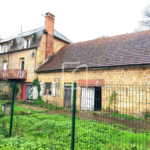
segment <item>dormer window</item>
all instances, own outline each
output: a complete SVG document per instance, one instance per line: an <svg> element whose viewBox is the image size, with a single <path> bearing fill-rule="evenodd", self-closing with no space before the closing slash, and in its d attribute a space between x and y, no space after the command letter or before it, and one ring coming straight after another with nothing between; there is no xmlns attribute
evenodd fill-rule
<svg viewBox="0 0 150 150"><path fill-rule="evenodd" d="M28 38L29 39L25 39L25 43L24 48L29 48L30 46L30 39Z"/></svg>
<svg viewBox="0 0 150 150"><path fill-rule="evenodd" d="M6 44L6 52L8 52L9 48L9 44Z"/></svg>
<svg viewBox="0 0 150 150"><path fill-rule="evenodd" d="M2 45L0 45L0 53L3 53L4 51L4 46Z"/></svg>

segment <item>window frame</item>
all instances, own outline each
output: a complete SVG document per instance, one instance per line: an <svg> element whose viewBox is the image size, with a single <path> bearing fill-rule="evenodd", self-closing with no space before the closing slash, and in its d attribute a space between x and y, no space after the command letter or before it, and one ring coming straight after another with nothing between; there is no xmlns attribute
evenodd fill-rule
<svg viewBox="0 0 150 150"><path fill-rule="evenodd" d="M9 50L9 44L6 44L6 52L10 51Z"/></svg>
<svg viewBox="0 0 150 150"><path fill-rule="evenodd" d="M4 45L0 45L0 53L4 53Z"/></svg>
<svg viewBox="0 0 150 150"><path fill-rule="evenodd" d="M45 91L44 95L52 95L52 83L50 82L46 82L45 85ZM47 88L48 89L46 85L47 84L49 84L49 94L46 93Z"/></svg>
<svg viewBox="0 0 150 150"><path fill-rule="evenodd" d="M25 58L20 58L20 70L21 70L24 70L25 66ZM24 65L23 69L22 68L22 63L23 61L23 67Z"/></svg>
<svg viewBox="0 0 150 150"><path fill-rule="evenodd" d="M26 38L28 39L25 39L24 48L29 48L30 46L30 38ZM27 42L27 41L28 41L29 42ZM28 43L28 46L27 44Z"/></svg>

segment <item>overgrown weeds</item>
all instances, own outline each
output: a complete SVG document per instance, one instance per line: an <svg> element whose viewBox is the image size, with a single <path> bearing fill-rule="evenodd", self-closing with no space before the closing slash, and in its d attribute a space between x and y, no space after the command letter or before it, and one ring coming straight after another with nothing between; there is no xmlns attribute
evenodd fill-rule
<svg viewBox="0 0 150 150"><path fill-rule="evenodd" d="M68 115L56 114L58 115L40 114L34 114L29 117L25 115L26 116L18 116L20 117L15 116L13 122L14 121L12 138L8 138L6 141L4 134L0 134L0 149L4 150L11 149L66 149L70 149L71 141L71 125L72 118ZM96 121L84 120L76 116L75 137L75 149L115 149L119 150L126 149L138 149L136 150L146 149L150 140L150 135L145 133L138 132L134 133L135 132L125 130L125 126L114 125L110 125L106 123ZM5 117L7 118L3 118L7 124L2 126L6 127L9 123L9 117ZM124 130L118 129L120 128L124 128Z"/></svg>
<svg viewBox="0 0 150 150"><path fill-rule="evenodd" d="M33 101L34 102L29 104L29 105L39 107L45 108L51 110L58 110L63 109L65 108L57 106L50 104L52 103L48 104L46 103L40 98L42 97L38 96L38 99Z"/></svg>

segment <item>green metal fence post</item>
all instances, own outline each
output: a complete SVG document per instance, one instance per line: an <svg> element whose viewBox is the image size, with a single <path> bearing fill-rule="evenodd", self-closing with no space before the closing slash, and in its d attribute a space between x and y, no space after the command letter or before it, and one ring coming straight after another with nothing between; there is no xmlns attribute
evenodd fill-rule
<svg viewBox="0 0 150 150"><path fill-rule="evenodd" d="M11 137L12 129L13 113L14 103L15 87L15 82L13 82L13 86L12 95L12 99L11 108L11 112L10 123L9 136L10 137Z"/></svg>
<svg viewBox="0 0 150 150"><path fill-rule="evenodd" d="M74 150L74 137L75 131L74 133L75 129L75 115L76 101L76 82L74 82L73 87L73 103L72 116L72 131L71 144L71 150Z"/></svg>

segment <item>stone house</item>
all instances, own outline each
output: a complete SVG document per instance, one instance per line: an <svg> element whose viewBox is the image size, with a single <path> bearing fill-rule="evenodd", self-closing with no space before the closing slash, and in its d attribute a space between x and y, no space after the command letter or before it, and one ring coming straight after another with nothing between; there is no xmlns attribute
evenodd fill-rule
<svg viewBox="0 0 150 150"><path fill-rule="evenodd" d="M149 87L150 81L150 41L149 43L150 35L150 30L145 31L114 36L101 38L88 41L70 44L64 46L56 53L45 63L36 70L37 75L40 81L44 82L46 84L55 82L57 86L55 92L58 91L54 97L51 93L47 94L46 91L47 87L44 87L43 96L43 100L47 100L51 103L67 107L71 107L72 103L72 96L73 92L72 88L73 82L76 82L78 87L77 90L77 99L76 103L77 109L82 110L97 110L106 109L109 104L109 100L111 95L116 92L118 103L116 106L119 112L130 112L134 113L139 112L139 115L147 109L150 109L150 91ZM98 105L96 105L96 99L99 99ZM87 95L89 95L89 102L86 100L88 99Z"/></svg>
<svg viewBox="0 0 150 150"><path fill-rule="evenodd" d="M30 85L34 78L35 80L37 77L41 84L41 90L40 94L43 100L53 104L65 107L71 107L72 103L73 86L73 82L77 82L77 98L76 105L78 110L98 110L105 109L109 104L109 100L111 95L116 92L119 100L116 107L120 112L128 110L133 112L137 111L141 113L147 108L150 108L148 104L150 101L150 90L148 86L150 83L150 66L149 68L150 60L150 41L149 43L150 35L150 30L127 34L101 38L83 42L73 43L54 29L54 15L47 13L46 18L45 27L44 27L26 32L6 40L0 41L1 48L0 59L1 74L0 75L1 80L8 79L12 81L14 80L22 83L20 95L22 99L28 99L28 89L26 85ZM139 86L138 90L135 90L137 84L142 86ZM146 86L140 85L144 83ZM91 99L88 102L87 99Z"/></svg>
<svg viewBox="0 0 150 150"><path fill-rule="evenodd" d="M1 40L0 43L0 82L2 83L6 81L7 79L10 82L16 81L17 84L18 82L19 87L19 91L18 98L21 99L28 99L29 97L29 86L33 80L34 79L36 79L36 74L35 72L37 67L41 64L46 61L63 46L67 44L73 43L71 41L61 34L56 30L54 30L54 24L55 16L50 13L46 13L46 15L45 26L41 27L37 29L31 30L6 39ZM6 90L7 91L8 91L8 87L5 86Z"/></svg>

